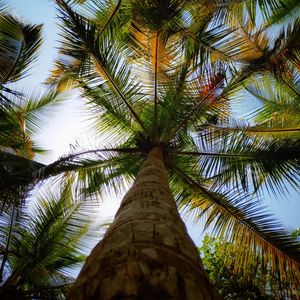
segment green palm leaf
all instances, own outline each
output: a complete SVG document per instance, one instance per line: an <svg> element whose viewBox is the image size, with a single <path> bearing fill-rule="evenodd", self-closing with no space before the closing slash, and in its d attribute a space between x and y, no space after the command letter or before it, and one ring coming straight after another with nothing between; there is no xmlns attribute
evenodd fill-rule
<svg viewBox="0 0 300 300"><path fill-rule="evenodd" d="M95 206L88 203L84 204L73 199L70 182L64 187L59 196L47 192L47 198L40 199L34 206L33 210L29 211L25 208L19 209L18 215L12 227L13 234L9 249L8 261L9 265L10 275L6 277L2 284L3 292L10 287L21 288L25 294L35 297L42 297L42 295L53 295L53 297L62 297L61 293L65 291L73 280L71 275L67 269L83 261L87 250L86 246L88 241L94 241L86 235L90 229L91 221L95 216ZM5 229L6 224L2 223Z"/></svg>
<svg viewBox="0 0 300 300"><path fill-rule="evenodd" d="M115 101L118 100L118 105L129 111L129 113L138 123L143 128L144 126L132 106L132 102L139 101L139 97L135 99L132 98L138 94L139 86L133 79L130 79L130 72L126 67L117 51L115 51L113 42L102 36L96 29L95 24L86 20L76 13L68 6L62 2L61 5L66 9L62 13L62 19L64 20L66 33L69 34L65 42L66 47L64 49L63 54L71 56L77 60L81 60L86 61L93 60L95 68L90 81L97 85L107 97L114 97ZM95 73L101 76L100 82L95 82ZM110 89L109 91L101 82L109 85ZM70 36L72 36L72 43L70 41ZM74 39L76 40L76 45L73 43ZM91 75L89 70L87 75Z"/></svg>
<svg viewBox="0 0 300 300"><path fill-rule="evenodd" d="M0 42L0 46L2 50L0 58L1 64L0 79L1 85L16 81L17 80L26 75L26 72L33 61L35 61L37 52L41 45L41 26L39 25L24 24L11 16L7 15L1 15L0 22L0 31L1 35Z"/></svg>
<svg viewBox="0 0 300 300"><path fill-rule="evenodd" d="M180 152L177 154L198 157L198 163L205 177L211 178L217 186L225 183L242 188L246 191L258 191L263 187L271 192L278 192L283 193L287 192L286 187L286 183L288 182L297 189L299 184L298 178L299 174L299 139L291 138L266 138L256 137L252 135L233 133L232 134L224 133L219 135L220 138L210 142L203 133L200 139L204 139L208 142L198 146L198 151L187 151Z"/></svg>

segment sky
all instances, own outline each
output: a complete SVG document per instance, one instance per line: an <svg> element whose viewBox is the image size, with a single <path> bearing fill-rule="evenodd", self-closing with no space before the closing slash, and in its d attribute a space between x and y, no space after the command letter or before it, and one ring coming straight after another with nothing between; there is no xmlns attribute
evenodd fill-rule
<svg viewBox="0 0 300 300"><path fill-rule="evenodd" d="M44 24L44 29L43 34L44 42L38 60L30 71L31 75L23 80L20 84L24 85L28 88L42 90L42 84L46 79L58 53L57 48L59 44L59 29L57 25L56 12L54 5L54 1L48 0L8 0L7 2L11 7L14 14L20 17L25 21L32 22L38 24ZM89 122L83 118L84 107L78 94L71 94L68 101L57 111L55 117L47 128L37 137L42 147L51 150L47 156L39 159L46 164L56 159L62 155L70 153L70 145L75 144L75 140L84 140L86 137L86 129ZM266 192L264 196L264 203L269 206L272 212L286 225L288 230L294 230L300 226L300 195L291 190L291 194L284 197L270 197ZM113 216L119 204L120 199L105 199L102 212L105 219ZM201 224L193 225L189 220L188 216L183 216L184 220L187 221L188 231L198 246L201 239Z"/></svg>

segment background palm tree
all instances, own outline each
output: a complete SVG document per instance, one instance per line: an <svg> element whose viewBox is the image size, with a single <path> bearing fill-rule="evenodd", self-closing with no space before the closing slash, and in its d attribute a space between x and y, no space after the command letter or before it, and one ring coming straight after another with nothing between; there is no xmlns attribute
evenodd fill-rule
<svg viewBox="0 0 300 300"><path fill-rule="evenodd" d="M255 94L259 88L269 92L262 84L253 88L253 80L272 78L269 88L277 90L277 84L287 85L297 72L297 46L289 43L291 36L298 34L297 21L276 40L262 28L255 29L254 5L234 10L236 3L228 1L228 6L219 6L217 2L207 6L207 2L151 1L116 1L100 2L88 1L81 11L69 1L58 0L64 36L61 49L62 56L50 81L61 89L77 86L81 88L91 110L99 132L110 138L105 147L84 151L63 158L44 169L44 176L68 170L77 170L77 181L86 193L94 193L105 187L118 189L128 179L136 178L132 188L125 197L114 222L103 241L93 252L73 291L73 296L85 299L104 293L101 297L141 296L137 281L124 282L122 277L111 278L111 266L127 265L130 260L127 255L121 264L118 256L130 249L138 252L135 237L148 235L145 223L151 210L154 224L165 224L156 241L155 234L147 242L147 246L160 252L168 243L169 251L164 252L166 256L146 257L146 267L154 272L136 271L135 264L131 265L130 276L152 287L155 296L179 295L188 299L187 290L195 296L200 287L188 287L187 278L179 263L175 264L181 287L166 287L169 267L166 257L172 252L181 255L187 250L189 259L197 261L191 242L178 244L178 239L188 240L184 228L174 234L169 228L182 228L178 215L172 223L166 224L172 218L164 212L165 218L154 214L153 202L164 203L166 199L155 198L142 183L148 175L157 183L153 189L159 191L162 187L159 182L164 182L163 190L168 190L166 179L159 176L167 171L169 184L178 206L192 208L197 216L206 216L206 226L213 225L215 232L235 244L236 259L234 263L235 269L241 271L244 264L258 255L262 255L261 271L268 270L283 282L288 278L296 288L299 282L299 244L261 206L254 196L264 188L282 193L288 180L297 190L299 185L299 135L296 123L286 123L270 122L277 109L269 110L265 100L264 108L254 112L248 122L231 119L230 114L230 103L238 98L241 103L241 91ZM134 198L135 189L148 198L141 212L137 209L142 201ZM109 285L107 277L125 286L116 289ZM169 212L177 214L169 193ZM156 282L152 276L158 272L163 275ZM145 170L150 163L155 167L149 174ZM122 227L128 221L138 226ZM115 274L121 274L122 270L114 269ZM130 237L127 241L120 242L125 236ZM105 265L105 259L110 261L110 266ZM204 286L209 287L203 276ZM134 217L130 210L138 212ZM112 247L115 251L107 256Z"/></svg>
<svg viewBox="0 0 300 300"><path fill-rule="evenodd" d="M92 243L88 236L92 218L95 218L93 205L74 200L71 189L71 180L61 188L61 193L52 193L48 186L47 191L47 196L41 196L34 201L29 199L30 192L37 181L34 173L45 165L32 160L36 154L41 154L45 152L36 145L31 137L47 124L52 108L62 100L57 91L50 89L43 93L17 90L15 83L25 76L31 64L36 58L37 52L41 44L41 26L25 24L11 16L1 5L0 24L0 59L1 63L0 74L1 85L0 92L0 216L0 299L63 299L65 294L73 280L74 273L72 269L85 259L85 245Z"/></svg>
<svg viewBox="0 0 300 300"><path fill-rule="evenodd" d="M46 123L49 120L51 111L59 102L62 99L57 91L49 89L43 93L37 91L31 92L17 88L17 82L26 76L33 62L36 61L38 50L40 49L42 42L41 36L42 26L38 25L26 24L13 17L5 7L3 2L1 2L0 27L0 46L1 50L0 59L0 160L0 172L1 176L0 183L0 213L4 209L12 205L17 206L21 204L26 198L34 180L32 173L44 165L33 160L36 154L41 154L45 152L31 139Z"/></svg>

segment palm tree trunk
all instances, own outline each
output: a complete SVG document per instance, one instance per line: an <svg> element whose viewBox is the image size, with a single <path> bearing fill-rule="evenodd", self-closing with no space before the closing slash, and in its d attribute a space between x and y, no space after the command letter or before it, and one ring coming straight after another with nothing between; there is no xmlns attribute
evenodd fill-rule
<svg viewBox="0 0 300 300"><path fill-rule="evenodd" d="M131 189L126 194L115 217L114 221L107 231L102 241L93 249L69 294L68 300L105 300L130 299L143 300L162 299L183 300L220 299L213 289L203 268L196 247L188 235L184 224L180 217L173 197L170 190L160 148L154 148L149 154Z"/></svg>

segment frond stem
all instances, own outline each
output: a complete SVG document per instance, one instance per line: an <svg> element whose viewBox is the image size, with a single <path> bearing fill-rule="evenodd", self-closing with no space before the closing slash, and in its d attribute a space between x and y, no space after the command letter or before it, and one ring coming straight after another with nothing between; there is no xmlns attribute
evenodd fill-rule
<svg viewBox="0 0 300 300"><path fill-rule="evenodd" d="M296 88L294 87L288 82L287 81L285 78L281 77L281 79L286 86L297 96L298 99L300 96L300 92L296 90Z"/></svg>
<svg viewBox="0 0 300 300"><path fill-rule="evenodd" d="M241 154L231 154L223 153L205 152L187 151L173 151L177 154L182 155L199 156L207 156L224 157L235 157L252 158L257 158L257 155Z"/></svg>
<svg viewBox="0 0 300 300"><path fill-rule="evenodd" d="M139 153L141 152L139 148L103 148L105 149L101 149L89 150L73 154L63 157L58 160L47 166L43 167L43 169L48 169L54 166L56 166L63 163L71 160L75 158L83 155L96 153L103 152L110 152L129 153ZM39 172L39 171L40 170L36 171Z"/></svg>
<svg viewBox="0 0 300 300"><path fill-rule="evenodd" d="M106 70L102 65L98 58L93 54L93 51L92 49L88 49L92 54L91 54L95 63L97 63L101 69L105 74L105 75L114 89L126 105L133 116L138 123L145 132L147 132L146 128L140 119L137 114L128 102L125 97L119 89L112 78L110 76Z"/></svg>
<svg viewBox="0 0 300 300"><path fill-rule="evenodd" d="M116 6L110 16L108 20L99 34L100 35L104 32L114 17L118 11L121 5L122 1L123 0L119 0ZM107 2L106 4L108 5Z"/></svg>
<svg viewBox="0 0 300 300"><path fill-rule="evenodd" d="M236 127L224 127L212 124L206 124L202 126L205 127L210 127L221 130L227 131L231 131L236 132L236 131L241 132L254 132L261 133L268 132L266 133L279 132L296 132L300 131L300 127L282 128L260 128L250 127L246 128Z"/></svg>

